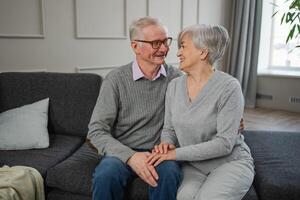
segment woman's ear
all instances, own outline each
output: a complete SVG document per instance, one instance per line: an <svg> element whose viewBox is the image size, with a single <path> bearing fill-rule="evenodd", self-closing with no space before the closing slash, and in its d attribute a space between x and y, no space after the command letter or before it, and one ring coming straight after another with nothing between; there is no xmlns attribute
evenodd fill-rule
<svg viewBox="0 0 300 200"><path fill-rule="evenodd" d="M206 60L208 56L208 52L209 54L208 50L204 49L202 49L200 54L200 58L203 60Z"/></svg>

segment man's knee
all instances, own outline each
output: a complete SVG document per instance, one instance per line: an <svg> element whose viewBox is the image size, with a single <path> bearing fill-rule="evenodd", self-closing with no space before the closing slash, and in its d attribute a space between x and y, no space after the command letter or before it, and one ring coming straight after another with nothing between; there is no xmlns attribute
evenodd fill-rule
<svg viewBox="0 0 300 200"><path fill-rule="evenodd" d="M100 162L96 168L93 177L93 183L97 185L98 184L116 184L116 182L120 182L124 184L123 182L126 181L129 172L128 171L125 164L123 162L116 158L112 157L104 157Z"/></svg>
<svg viewBox="0 0 300 200"><path fill-rule="evenodd" d="M156 169L158 174L160 178L163 177L169 178L168 179L172 177L181 181L182 177L182 174L181 169L178 163L179 162L173 161L165 161L161 163L156 167Z"/></svg>

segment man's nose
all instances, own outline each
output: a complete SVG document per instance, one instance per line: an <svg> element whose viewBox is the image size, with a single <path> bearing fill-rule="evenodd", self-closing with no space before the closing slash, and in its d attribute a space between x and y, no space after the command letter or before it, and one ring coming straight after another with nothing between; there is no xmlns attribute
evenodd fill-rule
<svg viewBox="0 0 300 200"><path fill-rule="evenodd" d="M164 53L168 52L169 48L166 47L162 44L158 50L157 48L157 52L164 52Z"/></svg>

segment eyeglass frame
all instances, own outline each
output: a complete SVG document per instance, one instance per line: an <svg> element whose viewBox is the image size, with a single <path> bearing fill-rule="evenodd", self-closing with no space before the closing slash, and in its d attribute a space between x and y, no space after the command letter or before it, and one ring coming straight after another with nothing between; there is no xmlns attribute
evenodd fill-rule
<svg viewBox="0 0 300 200"><path fill-rule="evenodd" d="M159 49L163 43L165 45L163 46L169 47L172 43L173 38L171 37L167 37L166 39L162 40L155 40L151 41L141 40L133 40L137 42L142 42L151 44L152 48L155 49ZM158 48L154 48L154 44L155 42L159 42L159 46L156 47ZM170 41L169 43L168 45L168 41Z"/></svg>

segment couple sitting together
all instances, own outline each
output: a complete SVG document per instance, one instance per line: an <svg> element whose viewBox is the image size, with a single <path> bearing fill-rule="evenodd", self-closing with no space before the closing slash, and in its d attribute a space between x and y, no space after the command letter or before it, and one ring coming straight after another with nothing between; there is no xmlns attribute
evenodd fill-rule
<svg viewBox="0 0 300 200"><path fill-rule="evenodd" d="M111 71L105 78L89 124L88 140L98 151L102 158L95 170L93 177L93 200L119 200L123 199L125 186L133 179L139 177L149 185L149 199L154 200L189 200L193 199L202 200L240 200L250 188L254 177L254 166L250 151L239 131L239 127L243 127L242 119L244 104L243 96L239 82L231 76L215 69L222 57L229 42L229 37L226 29L221 26L203 25L190 26L181 31L178 36L178 51L177 55L180 61L180 69L184 74L177 69L167 65L165 61L172 39L168 37L167 30L156 18L144 17L133 22L129 28L131 45L136 57L133 62Z"/></svg>

